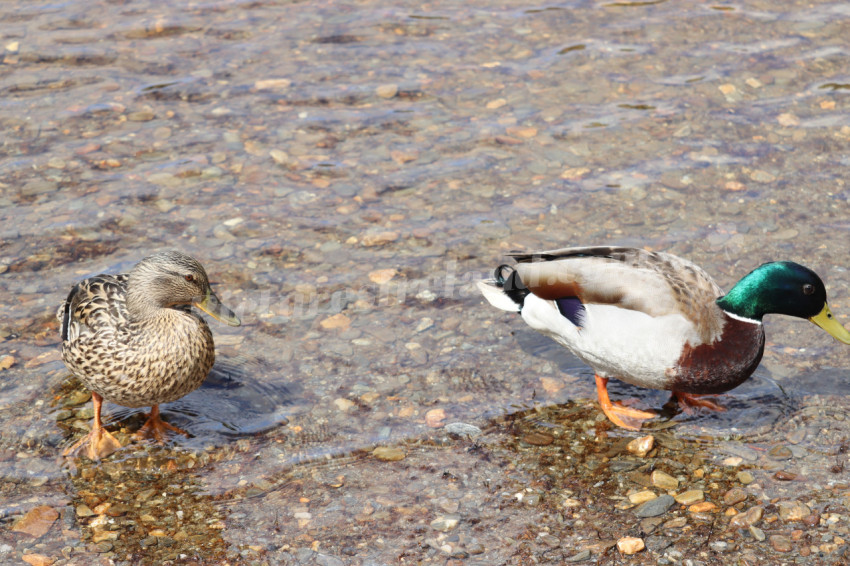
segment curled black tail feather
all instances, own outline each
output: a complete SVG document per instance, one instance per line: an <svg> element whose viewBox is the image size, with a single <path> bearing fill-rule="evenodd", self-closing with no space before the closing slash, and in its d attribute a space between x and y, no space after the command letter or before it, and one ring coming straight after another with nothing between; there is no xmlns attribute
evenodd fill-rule
<svg viewBox="0 0 850 566"><path fill-rule="evenodd" d="M504 264L497 267L494 273L494 277L497 286L501 288L505 294L521 307L523 306L525 298L531 293L520 278L516 270L510 266Z"/></svg>

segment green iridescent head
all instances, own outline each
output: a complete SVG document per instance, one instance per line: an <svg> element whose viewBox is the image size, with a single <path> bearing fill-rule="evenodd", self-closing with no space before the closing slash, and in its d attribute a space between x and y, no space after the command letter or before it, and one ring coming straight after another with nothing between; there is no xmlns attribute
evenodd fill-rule
<svg viewBox="0 0 850 566"><path fill-rule="evenodd" d="M850 333L834 319L828 306L825 287L818 275L808 268L793 262L773 262L761 265L743 278L724 296L717 300L717 304L725 311L744 318L761 321L764 315L774 313L808 319L822 328L838 340L850 344Z"/></svg>

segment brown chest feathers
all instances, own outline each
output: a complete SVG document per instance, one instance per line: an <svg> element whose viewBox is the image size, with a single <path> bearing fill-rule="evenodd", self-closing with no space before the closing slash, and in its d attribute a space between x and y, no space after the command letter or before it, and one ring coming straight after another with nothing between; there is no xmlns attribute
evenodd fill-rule
<svg viewBox="0 0 850 566"><path fill-rule="evenodd" d="M675 367L667 371L670 378L668 389L692 394L713 394L720 393L733 389L745 381L754 371L760 362L763 353L765 338L762 324L738 319L723 313L725 318L722 333L718 340L711 343L694 346L686 345Z"/></svg>

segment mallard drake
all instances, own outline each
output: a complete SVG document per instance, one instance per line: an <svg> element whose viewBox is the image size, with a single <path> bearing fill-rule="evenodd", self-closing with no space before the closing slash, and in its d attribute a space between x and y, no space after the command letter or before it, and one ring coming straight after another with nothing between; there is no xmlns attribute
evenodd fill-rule
<svg viewBox="0 0 850 566"><path fill-rule="evenodd" d="M233 327L241 324L239 318L219 301L211 289L206 272L198 261L180 251L165 251L146 257L126 274L94 276L75 285L57 314L61 322L62 357L69 370L91 391L94 408L94 423L89 434L65 451L67 456L87 445L86 454L93 460L105 457L121 447L117 439L102 427L101 408L103 399L128 407L152 406L151 413L137 435L163 440L166 430L185 433L160 419L159 404L176 400L197 389L208 375L215 359L213 336L204 319L191 309L192 305Z"/></svg>
<svg viewBox="0 0 850 566"><path fill-rule="evenodd" d="M763 264L742 278L727 294L697 264L670 254L623 247L578 247L530 253L510 253L517 263L513 266L501 265L495 269L494 280L477 282L484 296L496 308L519 313L528 325L564 346L594 370L599 403L610 420L620 427L636 430L656 414L611 403L606 389L609 377L642 387L672 391L681 404L721 409L717 404L696 395L721 393L737 387L751 375L761 361L765 340L762 317L774 313L808 319L842 342L850 345L850 333L831 315L823 282L813 271L796 263L785 261Z"/></svg>

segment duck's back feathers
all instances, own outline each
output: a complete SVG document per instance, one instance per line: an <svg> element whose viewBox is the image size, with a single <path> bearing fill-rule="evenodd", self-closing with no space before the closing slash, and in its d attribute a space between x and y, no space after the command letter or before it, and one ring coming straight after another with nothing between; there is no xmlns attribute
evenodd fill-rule
<svg viewBox="0 0 850 566"><path fill-rule="evenodd" d="M515 268L523 283L531 293L543 299L556 301L574 296L583 304L609 305L641 312L654 317L678 314L691 321L699 334L701 343L711 343L720 336L724 322L722 313L714 302L724 292L701 268L686 260L669 254L622 247L578 247L530 253L511 253L517 262Z"/></svg>

